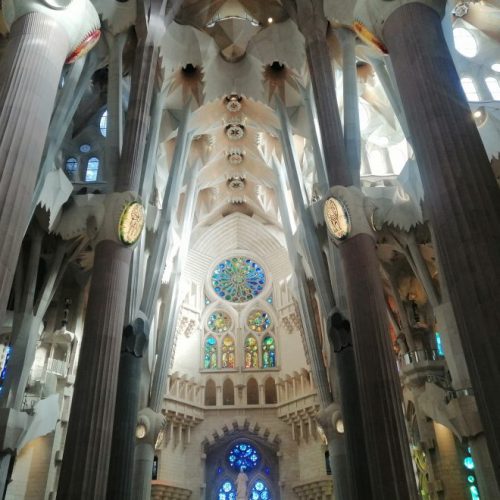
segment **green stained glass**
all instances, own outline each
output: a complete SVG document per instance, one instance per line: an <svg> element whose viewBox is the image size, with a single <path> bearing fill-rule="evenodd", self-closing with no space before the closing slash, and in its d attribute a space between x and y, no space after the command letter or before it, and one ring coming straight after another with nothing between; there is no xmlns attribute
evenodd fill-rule
<svg viewBox="0 0 500 500"><path fill-rule="evenodd" d="M212 285L217 295L222 298L231 302L238 303L243 303L248 301L259 295L265 287L265 274L262 268L257 263L250 259L243 257L234 257L223 261L216 266L212 274Z"/></svg>
<svg viewBox="0 0 500 500"><path fill-rule="evenodd" d="M258 368L258 344L256 338L249 334L245 341L245 368Z"/></svg>
<svg viewBox="0 0 500 500"><path fill-rule="evenodd" d="M263 339L262 345L262 368L271 368L276 366L276 357L275 342L273 337L268 336Z"/></svg>
<svg viewBox="0 0 500 500"><path fill-rule="evenodd" d="M231 319L229 315L223 311L215 311L208 317L207 325L210 330L215 333L224 333L228 331L231 327L232 323Z"/></svg>
<svg viewBox="0 0 500 500"><path fill-rule="evenodd" d="M213 369L217 368L217 341L213 336L209 336L205 341L204 352L204 369Z"/></svg>
<svg viewBox="0 0 500 500"><path fill-rule="evenodd" d="M259 310L253 312L248 316L247 320L247 324L250 329L255 332L260 333L268 329L271 325L271 319L268 313L264 311Z"/></svg>
<svg viewBox="0 0 500 500"><path fill-rule="evenodd" d="M222 368L235 368L235 347L233 338L228 335L224 337L222 344L222 362L221 364Z"/></svg>

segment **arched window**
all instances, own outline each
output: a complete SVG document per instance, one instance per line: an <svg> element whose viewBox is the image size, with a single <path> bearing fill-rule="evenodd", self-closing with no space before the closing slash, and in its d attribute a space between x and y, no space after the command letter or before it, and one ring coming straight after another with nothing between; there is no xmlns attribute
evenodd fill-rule
<svg viewBox="0 0 500 500"><path fill-rule="evenodd" d="M254 378L250 378L247 382L247 404L250 405L255 404L259 404L259 391L257 382Z"/></svg>
<svg viewBox="0 0 500 500"><path fill-rule="evenodd" d="M270 336L266 336L262 342L262 368L271 368L276 366L276 360L275 343L274 338Z"/></svg>
<svg viewBox="0 0 500 500"><path fill-rule="evenodd" d="M253 484L250 494L249 499L254 500L272 500L270 492L267 486L263 480L259 479Z"/></svg>
<svg viewBox="0 0 500 500"><path fill-rule="evenodd" d="M454 29L453 30L454 45L457 51L458 52L465 57L469 58L476 57L478 50L478 46L475 38L469 30L459 27Z"/></svg>
<svg viewBox="0 0 500 500"><path fill-rule="evenodd" d="M494 100L499 101L500 99L500 86L499 82L496 78L492 77L488 77L484 80Z"/></svg>
<svg viewBox="0 0 500 500"><path fill-rule="evenodd" d="M222 353L221 364L222 368L235 368L235 347L233 338L229 335L227 335L223 338L222 345Z"/></svg>
<svg viewBox="0 0 500 500"><path fill-rule="evenodd" d="M236 500L236 490L233 483L231 481L227 480L223 482L218 491L218 495L217 500Z"/></svg>
<svg viewBox="0 0 500 500"><path fill-rule="evenodd" d="M73 157L69 157L66 161L65 168L65 170L70 180L76 180L78 171L78 161L77 159Z"/></svg>
<svg viewBox="0 0 500 500"><path fill-rule="evenodd" d="M102 114L100 119L99 124L100 131L103 137L106 137L107 133L107 122L108 112L106 109Z"/></svg>
<svg viewBox="0 0 500 500"><path fill-rule="evenodd" d="M217 369L217 342L215 338L211 335L206 338L205 342L204 351L204 369Z"/></svg>
<svg viewBox="0 0 500 500"><path fill-rule="evenodd" d="M99 168L99 159L96 157L92 157L88 159L85 181L88 182L96 182L97 180Z"/></svg>
<svg viewBox="0 0 500 500"><path fill-rule="evenodd" d="M475 101L479 101L480 99L474 82L472 78L468 77L465 77L461 79L461 83L466 96L468 100L473 102Z"/></svg>
<svg viewBox="0 0 500 500"><path fill-rule="evenodd" d="M248 335L245 341L245 368L258 368L258 344L256 338L252 335Z"/></svg>
<svg viewBox="0 0 500 500"><path fill-rule="evenodd" d="M210 379L209 379L206 384L205 389L205 406L215 406L216 404L216 386L214 381Z"/></svg>
<svg viewBox="0 0 500 500"><path fill-rule="evenodd" d="M223 405L234 405L234 385L231 379L226 379L223 384Z"/></svg>
<svg viewBox="0 0 500 500"><path fill-rule="evenodd" d="M277 402L277 394L275 380L271 377L269 377L266 381L264 386L265 392L265 403L268 404L276 404Z"/></svg>

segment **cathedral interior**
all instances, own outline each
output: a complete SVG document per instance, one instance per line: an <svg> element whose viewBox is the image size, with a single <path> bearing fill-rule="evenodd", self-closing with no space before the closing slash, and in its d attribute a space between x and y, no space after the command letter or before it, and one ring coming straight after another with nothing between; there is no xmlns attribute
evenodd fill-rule
<svg viewBox="0 0 500 500"><path fill-rule="evenodd" d="M500 20L500 0L0 0L0 493L7 500L500 500Z"/></svg>

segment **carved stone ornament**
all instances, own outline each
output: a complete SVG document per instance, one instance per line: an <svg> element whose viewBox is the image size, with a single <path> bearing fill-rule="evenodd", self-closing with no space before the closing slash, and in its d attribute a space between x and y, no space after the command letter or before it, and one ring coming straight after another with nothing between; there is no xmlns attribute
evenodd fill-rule
<svg viewBox="0 0 500 500"><path fill-rule="evenodd" d="M326 201L324 205L324 216L328 231L336 240L344 240L349 236L351 229L351 218L347 207L342 200L330 196Z"/></svg>
<svg viewBox="0 0 500 500"><path fill-rule="evenodd" d="M228 138L233 141L240 140L244 137L245 133L245 130L243 125L237 125L231 124L226 126L225 131Z"/></svg>
<svg viewBox="0 0 500 500"><path fill-rule="evenodd" d="M457 17L461 18L468 14L469 9L470 5L470 2L465 2L461 3L458 3L453 10L453 14Z"/></svg>
<svg viewBox="0 0 500 500"><path fill-rule="evenodd" d="M242 163L244 158L244 154L243 151L239 150L232 150L228 153L227 157L228 161L231 165L238 165Z"/></svg>
<svg viewBox="0 0 500 500"><path fill-rule="evenodd" d="M243 191L245 188L245 179L237 176L228 179L227 184L228 188L232 191Z"/></svg>
<svg viewBox="0 0 500 500"><path fill-rule="evenodd" d="M230 94L232 95L226 97L225 100L226 108L229 112L234 113L235 113L240 111L242 107L241 102L242 101L242 97L236 94Z"/></svg>
<svg viewBox="0 0 500 500"><path fill-rule="evenodd" d="M144 224L145 218L144 209L141 203L137 201L133 201L124 207L119 222L119 229L118 229L120 241L125 245L129 246L134 244L140 237Z"/></svg>

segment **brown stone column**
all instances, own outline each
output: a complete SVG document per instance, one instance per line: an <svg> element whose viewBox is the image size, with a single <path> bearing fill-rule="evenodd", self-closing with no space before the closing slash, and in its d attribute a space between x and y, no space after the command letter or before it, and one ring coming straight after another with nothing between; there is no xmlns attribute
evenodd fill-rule
<svg viewBox="0 0 500 500"><path fill-rule="evenodd" d="M63 64L70 49L66 32L52 19L42 13L32 13L19 18L12 26L0 73L0 278L0 325L2 325L12 284L15 269L23 237L29 221L30 206Z"/></svg>
<svg viewBox="0 0 500 500"><path fill-rule="evenodd" d="M394 356L389 341L389 330L378 261L375 250L375 242L371 236L362 232L341 243L340 251L351 323L361 410L372 493L374 499L403 499L417 498L415 483L402 411L401 394ZM295 18L304 37L308 65L315 99L329 185L352 186L353 180L346 159L342 128L338 108L331 61L326 40L327 22L323 14L322 0L304 0L296 3L296 11L291 13Z"/></svg>
<svg viewBox="0 0 500 500"><path fill-rule="evenodd" d="M500 400L497 395L500 384L500 269L500 194L487 157L442 32L440 15L432 9L419 3L410 3L395 10L387 19L383 32L385 42L389 50L425 192L425 201L434 231L439 259L454 310L461 339L497 479L500 483Z"/></svg>
<svg viewBox="0 0 500 500"><path fill-rule="evenodd" d="M72 500L105 499L106 495L113 429L121 344L126 305L129 273L132 248L122 246L113 241L105 240L98 244L95 251L94 266L85 321L82 344L58 489L58 498ZM159 50L151 43L145 44L144 39L138 48L133 73L129 109L125 131L122 165L117 182L117 190L138 192L149 120L150 103Z"/></svg>

